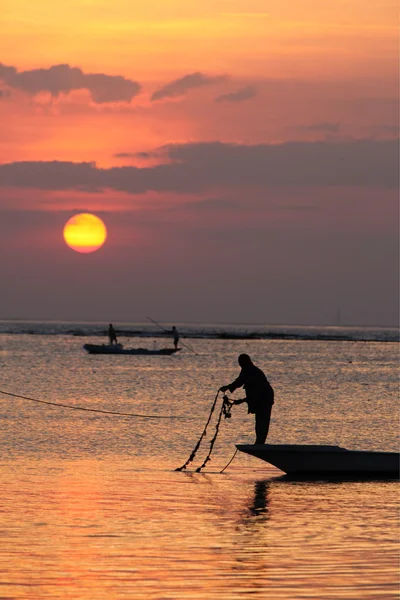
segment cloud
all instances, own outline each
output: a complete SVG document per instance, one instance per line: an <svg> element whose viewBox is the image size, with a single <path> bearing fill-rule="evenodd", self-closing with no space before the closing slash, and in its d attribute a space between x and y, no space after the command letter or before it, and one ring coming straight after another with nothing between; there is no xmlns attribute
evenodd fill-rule
<svg viewBox="0 0 400 600"><path fill-rule="evenodd" d="M269 188L273 186L323 186L327 187L350 186L397 188L399 171L398 163L399 145L398 140L388 139L365 139L353 141L288 142L288 143L250 146L217 142L170 145L162 148L171 162L146 167L126 166L103 169L97 167L95 163L47 162L17 162L0 165L0 186L52 190L82 189L93 192L108 189L134 194L142 194L148 191L184 193L198 193L223 187L248 187Z"/></svg>
<svg viewBox="0 0 400 600"><path fill-rule="evenodd" d="M141 151L143 152L120 152L113 154L113 157L118 158L131 158L150 159L158 156L158 154L151 152L147 152Z"/></svg>
<svg viewBox="0 0 400 600"><path fill-rule="evenodd" d="M114 154L113 153L113 157L118 158L129 158L136 157L137 155L137 153L123 152L119 152Z"/></svg>
<svg viewBox="0 0 400 600"><path fill-rule="evenodd" d="M399 172L398 161L399 149L398 140L377 140L369 139L352 140L305 142L290 142L279 144L242 145L217 142L176 145L169 146L169 156L172 161L177 161L175 167L181 166L183 171L194 185L204 186L206 181L209 187L223 185L248 186L353 186L397 187Z"/></svg>
<svg viewBox="0 0 400 600"><path fill-rule="evenodd" d="M94 102L98 103L121 102L130 102L139 92L142 86L137 82L120 76L108 75L100 73L84 73L79 67L71 67L66 64L56 65L43 69L36 69L18 72L14 66L7 66L0 63L0 79L5 84L14 89L18 89L32 95L42 92L47 92L56 98L62 93L68 93L74 90L85 89L89 91Z"/></svg>
<svg viewBox="0 0 400 600"><path fill-rule="evenodd" d="M258 90L253 86L248 86L241 88L234 92L228 93L220 96L215 99L215 102L219 103L222 102L231 102L236 103L245 101L254 97L258 94Z"/></svg>
<svg viewBox="0 0 400 600"><path fill-rule="evenodd" d="M226 80L226 76L208 76L200 72L194 72L196 73L189 74L182 77L169 83L152 94L151 101L155 101L164 99L178 97L184 95L192 89L209 85L213 85Z"/></svg>

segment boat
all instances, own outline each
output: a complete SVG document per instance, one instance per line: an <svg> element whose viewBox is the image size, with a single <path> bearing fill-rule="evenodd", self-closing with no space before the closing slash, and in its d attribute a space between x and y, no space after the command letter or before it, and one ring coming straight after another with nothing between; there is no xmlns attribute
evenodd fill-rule
<svg viewBox="0 0 400 600"><path fill-rule="evenodd" d="M399 478L400 456L399 452L390 452L355 450L350 450L334 445L302 445L240 444L235 447L240 451L258 458L276 467L291 477L310 478L338 478L342 477L379 478Z"/></svg>
<svg viewBox="0 0 400 600"><path fill-rule="evenodd" d="M89 354L97 354L120 355L162 355L160 356L172 355L180 351L182 348L162 348L158 349L138 348L124 348L122 344L116 343L118 344L84 344L83 347Z"/></svg>

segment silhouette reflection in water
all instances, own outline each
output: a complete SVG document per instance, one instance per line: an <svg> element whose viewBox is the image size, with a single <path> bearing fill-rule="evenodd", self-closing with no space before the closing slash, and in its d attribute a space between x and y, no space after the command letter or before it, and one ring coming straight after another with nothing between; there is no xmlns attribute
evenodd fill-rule
<svg viewBox="0 0 400 600"><path fill-rule="evenodd" d="M261 481L256 481L254 485L254 496L252 505L248 508L251 515L268 517L269 489L269 482L263 480Z"/></svg>

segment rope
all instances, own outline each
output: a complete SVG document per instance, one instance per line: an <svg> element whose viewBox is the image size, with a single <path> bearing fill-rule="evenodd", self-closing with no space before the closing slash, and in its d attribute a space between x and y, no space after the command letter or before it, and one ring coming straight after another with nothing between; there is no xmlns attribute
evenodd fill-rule
<svg viewBox="0 0 400 600"><path fill-rule="evenodd" d="M223 400L217 422L214 436L210 442L210 448L207 456L201 466L196 469L196 472L200 472L205 466L210 459L211 454L213 450L214 445L217 438L222 417L224 415L225 418L231 418L231 410L232 404L227 396L223 396ZM218 390L212 406L210 412L207 422L201 435L196 445L188 459L183 465L174 471L181 471L185 469L189 463L193 461L203 439L206 434L207 429L214 411L220 390Z"/></svg>
<svg viewBox="0 0 400 600"><path fill-rule="evenodd" d="M185 463L180 467L174 470L177 471L181 471L185 469L186 469L187 465L194 460L197 451L203 439L206 434L207 428L209 424L216 405L216 404L220 390L218 390L211 408L209 416L203 431L197 443L189 457Z"/></svg>
<svg viewBox="0 0 400 600"><path fill-rule="evenodd" d="M221 421L223 414L227 418L231 418L230 410L232 406L227 396L223 396L223 401L217 423L214 436L210 442L210 447L209 452L202 465L196 469L196 472L201 472L201 469L206 466L207 462L211 460L211 455L215 442L217 438Z"/></svg>
<svg viewBox="0 0 400 600"><path fill-rule="evenodd" d="M220 474L222 474L232 462L236 455L238 451L237 447L235 451L235 452L230 460L227 464L220 472Z"/></svg>
<svg viewBox="0 0 400 600"><path fill-rule="evenodd" d="M92 409L83 407L75 406L36 399L28 397L7 392L0 390L0 393L6 395L35 402L48 405L70 409L74 410L78 410L90 412L100 413L110 415L122 416L127 417L134 417L156 419L184 419L187 417L175 416L148 415L129 413L124 413L120 412L97 409Z"/></svg>

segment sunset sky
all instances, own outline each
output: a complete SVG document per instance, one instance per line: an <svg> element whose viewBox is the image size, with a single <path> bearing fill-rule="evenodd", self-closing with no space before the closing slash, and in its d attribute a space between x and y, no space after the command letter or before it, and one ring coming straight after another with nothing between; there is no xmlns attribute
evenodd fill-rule
<svg viewBox="0 0 400 600"><path fill-rule="evenodd" d="M2 34L0 38L0 211L1 278L0 317L77 320L140 321L147 315L165 321L240 322L272 324L335 324L340 309L342 325L397 325L399 316L398 97L398 2L393 0L301 0L146 0L71 0L64 4L49 0L4 0L2 7ZM79 212L98 215L107 227L107 242L98 250L87 255L70 249L62 238L66 221Z"/></svg>

